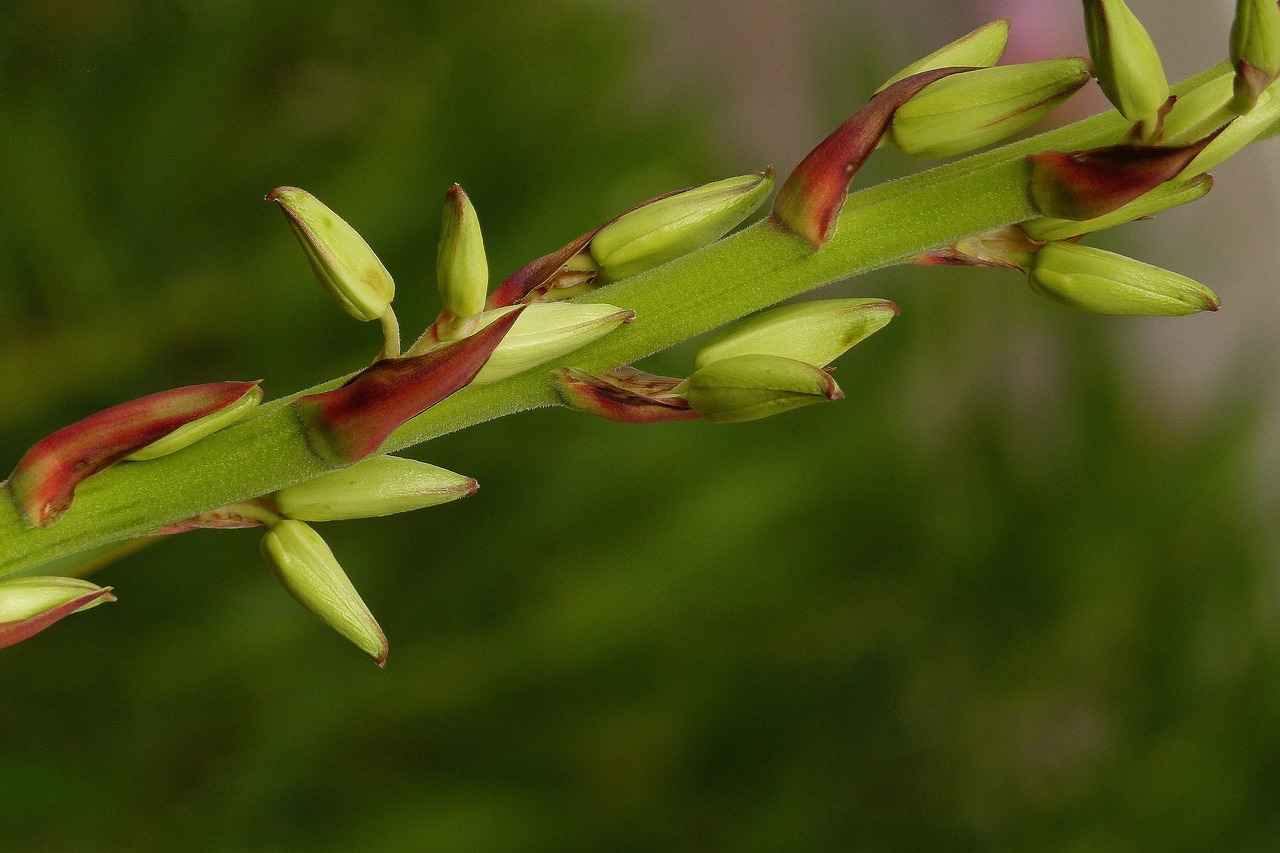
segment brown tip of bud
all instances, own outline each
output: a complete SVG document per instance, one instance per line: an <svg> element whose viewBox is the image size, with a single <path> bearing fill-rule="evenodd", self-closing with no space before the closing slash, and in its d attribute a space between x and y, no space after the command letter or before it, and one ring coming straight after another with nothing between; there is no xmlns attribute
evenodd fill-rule
<svg viewBox="0 0 1280 853"><path fill-rule="evenodd" d="M701 416L691 409L686 399L671 393L682 380L649 374L625 365L600 377L572 368L557 369L551 373L562 399L568 407L593 414L615 422L632 424L672 422L697 419Z"/></svg>
<svg viewBox="0 0 1280 853"><path fill-rule="evenodd" d="M897 81L872 97L864 107L847 120L802 160L779 190L774 204L774 217L786 228L818 249L830 238L854 175L876 147L892 121L894 112L927 85L946 76L971 69L962 67L948 67L921 72Z"/></svg>
<svg viewBox="0 0 1280 853"><path fill-rule="evenodd" d="M62 604L29 618L13 622L0 623L0 649L19 643L42 631L69 615L95 602L109 602L118 600L112 593L112 587L103 587L88 592Z"/></svg>
<svg viewBox="0 0 1280 853"><path fill-rule="evenodd" d="M1176 147L1160 147L1133 145L1118 145L1076 152L1046 152L1027 156L1032 170L1029 187L1031 200L1040 214L1060 219L1087 220L1112 212L1181 173L1216 136L1217 132L1191 145Z"/></svg>

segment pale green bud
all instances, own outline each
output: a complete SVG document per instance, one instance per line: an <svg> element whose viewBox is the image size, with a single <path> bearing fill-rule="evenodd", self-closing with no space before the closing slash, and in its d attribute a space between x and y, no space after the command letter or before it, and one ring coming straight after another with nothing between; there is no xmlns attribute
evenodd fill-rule
<svg viewBox="0 0 1280 853"><path fill-rule="evenodd" d="M86 580L75 578L47 576L26 576L0 581L0 624L20 622L39 616L103 588ZM115 599L108 595L94 598L78 610L84 610Z"/></svg>
<svg viewBox="0 0 1280 853"><path fill-rule="evenodd" d="M1150 316L1180 316L1206 310L1217 311L1220 303L1216 295L1206 287L1184 276L1113 253L1090 247L1067 243L1051 243L1037 254L1029 279L1033 289L1055 300L1079 309L1096 313Z"/></svg>
<svg viewBox="0 0 1280 853"><path fill-rule="evenodd" d="M1250 144L1280 118L1280 97L1273 85L1260 93L1253 108L1243 115L1236 118L1215 138L1195 158L1177 177L1184 178L1203 173L1219 165Z"/></svg>
<svg viewBox="0 0 1280 853"><path fill-rule="evenodd" d="M750 317L719 334L698 351L694 368L701 368L717 361L742 355L763 354L792 359L820 367L825 366L852 347L883 327L898 314L898 308L893 303L878 299L834 299L811 301L774 308Z"/></svg>
<svg viewBox="0 0 1280 853"><path fill-rule="evenodd" d="M1088 62L1081 58L1063 58L1022 64L979 69L955 74L933 82L896 110L889 131L891 141L905 152L920 157L949 157L989 145L1026 128L1045 116L1089 80Z"/></svg>
<svg viewBox="0 0 1280 853"><path fill-rule="evenodd" d="M150 444L126 457L126 461L145 461L165 456L187 447L220 430L239 422L249 415L261 402L263 395L261 387L254 385L241 397L229 405L210 414L187 423L157 441Z"/></svg>
<svg viewBox="0 0 1280 853"><path fill-rule="evenodd" d="M385 665L388 647L385 635L324 541L313 529L298 520L283 520L264 535L261 545L264 558L285 590L305 608L373 658L381 666Z"/></svg>
<svg viewBox="0 0 1280 853"><path fill-rule="evenodd" d="M1153 215L1167 209L1197 200L1209 192L1213 182L1211 176L1201 175L1190 180L1166 182L1129 203L1105 215L1087 220L1072 220L1042 217L1023 222L1020 227L1033 239L1042 242L1063 241Z"/></svg>
<svg viewBox="0 0 1280 853"><path fill-rule="evenodd" d="M754 420L821 401L842 399L843 394L830 375L819 367L797 360L770 355L750 354L718 360L696 370L683 385L684 395L693 409L713 423L728 423Z"/></svg>
<svg viewBox="0 0 1280 853"><path fill-rule="evenodd" d="M358 320L367 321L381 318L387 312L394 297L394 283L389 273L362 237L348 224L312 195L295 187L280 187L271 191L265 199L279 204L301 245L316 276L342 310Z"/></svg>
<svg viewBox="0 0 1280 853"><path fill-rule="evenodd" d="M643 205L627 213L605 226L590 241L590 253L605 276L614 280L628 277L663 264L717 240L740 223L760 206L768 196L773 186L773 173L771 169L763 173L730 178L669 195Z"/></svg>
<svg viewBox="0 0 1280 853"><path fill-rule="evenodd" d="M298 520L316 522L382 516L433 506L473 494L477 488L476 480L415 460L389 456L368 458L350 467L275 492L274 501L281 515Z"/></svg>
<svg viewBox="0 0 1280 853"><path fill-rule="evenodd" d="M529 304L504 337L475 378L473 384L491 383L558 359L595 341L634 319L634 313L616 306L598 303L551 302ZM480 329L511 309L503 308L484 312L480 317Z"/></svg>
<svg viewBox="0 0 1280 853"><path fill-rule="evenodd" d="M1235 118L1237 114L1231 107L1233 96L1233 73L1226 72L1179 96L1163 122L1162 145L1173 146L1187 145L1199 141Z"/></svg>
<svg viewBox="0 0 1280 853"><path fill-rule="evenodd" d="M1148 130L1153 130L1157 114L1169 97L1169 88L1158 53L1148 33L1123 0L1084 0L1084 10L1086 35L1099 86L1122 115L1130 121L1143 123Z"/></svg>
<svg viewBox="0 0 1280 853"><path fill-rule="evenodd" d="M916 73L947 67L988 67L994 65L1003 54L1008 38L1010 23L1008 19L997 19L975 30L908 66L885 82L875 93L882 91L894 83Z"/></svg>
<svg viewBox="0 0 1280 853"><path fill-rule="evenodd" d="M1258 94L1280 71L1280 10L1274 0L1238 0L1237 9L1230 36L1230 53L1232 66L1236 71L1235 79L1236 109L1242 113L1251 108Z"/></svg>
<svg viewBox="0 0 1280 853"><path fill-rule="evenodd" d="M455 184L446 194L437 259L437 279L444 306L455 318L465 319L483 311L488 289L488 266L478 218L469 198L459 185Z"/></svg>

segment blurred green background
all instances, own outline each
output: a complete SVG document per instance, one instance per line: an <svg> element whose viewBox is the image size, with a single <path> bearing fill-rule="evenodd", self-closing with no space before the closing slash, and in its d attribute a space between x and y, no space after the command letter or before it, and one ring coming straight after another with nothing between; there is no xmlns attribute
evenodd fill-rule
<svg viewBox="0 0 1280 853"><path fill-rule="evenodd" d="M840 363L847 401L741 426L622 427L562 411L530 412L415 448L415 456L480 478L475 498L404 517L324 525L322 531L392 640L385 672L301 611L262 567L255 531L199 531L168 540L101 573L121 598L0 655L0 849L7 851L283 851L1270 850L1280 838L1280 636L1274 410L1275 333L1266 314L1222 344L1223 316L1141 321L1076 315L1034 297L1015 275L905 268L827 289L897 300L904 315ZM502 2L489 3L49 0L0 6L0 453L9 465L37 438L94 410L169 386L259 377L278 395L359 367L377 346L376 329L354 325L325 301L266 190L286 182L310 189L360 229L398 278L401 319L412 335L439 310L431 281L441 193L459 180L478 205L495 274L503 275L643 197L775 163L784 172L888 73L978 23L994 4L906 4L900 16L846 4ZM1205 275L1226 268L1241 214L1210 206L1204 205L1096 242L1174 265L1139 238L1171 225L1200 235L1184 252L1230 307L1237 283ZM909 168L890 152L869 166L869 181ZM1218 348L1214 370L1181 369L1200 346ZM1243 216L1274 227L1274 200L1259 197ZM680 372L693 350L660 354L650 368Z"/></svg>

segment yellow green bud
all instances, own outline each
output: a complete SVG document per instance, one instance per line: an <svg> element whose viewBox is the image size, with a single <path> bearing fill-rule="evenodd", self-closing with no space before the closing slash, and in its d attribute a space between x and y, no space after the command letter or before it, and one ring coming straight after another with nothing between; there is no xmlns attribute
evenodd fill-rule
<svg viewBox="0 0 1280 853"><path fill-rule="evenodd" d="M1010 23L1008 19L997 19L948 44L927 56L908 66L885 82L876 92L882 91L894 83L916 73L946 67L988 67L994 65L1003 54L1008 38Z"/></svg>
<svg viewBox="0 0 1280 853"><path fill-rule="evenodd" d="M1020 226L1028 236L1037 241L1044 242L1063 241L1153 215L1167 209L1197 200L1209 192L1213 182L1211 176L1201 175L1189 180L1168 182L1160 185L1131 202L1107 214L1086 220L1072 220L1047 217L1040 217L1024 222Z"/></svg>
<svg viewBox="0 0 1280 853"><path fill-rule="evenodd" d="M337 471L280 490L274 494L275 505L284 517L304 521L316 522L382 516L433 506L473 494L477 488L476 480L416 460L390 456L368 458L349 468Z"/></svg>
<svg viewBox="0 0 1280 853"><path fill-rule="evenodd" d="M298 520L283 520L264 535L261 545L264 558L285 590L305 608L373 658L380 667L385 665L388 649L385 635L324 541L312 528Z"/></svg>
<svg viewBox="0 0 1280 853"><path fill-rule="evenodd" d="M1222 163L1247 146L1280 119L1280 95L1273 86L1260 93L1253 108L1246 113L1232 120L1191 162L1177 177L1184 178L1203 173Z"/></svg>
<svg viewBox="0 0 1280 853"><path fill-rule="evenodd" d="M831 299L806 302L769 309L737 324L718 335L699 350L694 368L701 368L714 362L738 356L759 354L783 357L822 367L887 324L898 312L897 306L890 302L878 299Z"/></svg>
<svg viewBox="0 0 1280 853"><path fill-rule="evenodd" d="M1280 72L1280 10L1274 0L1238 0L1237 9L1230 36L1230 55L1232 65L1236 72L1234 77L1235 109L1242 114L1251 109L1259 94Z"/></svg>
<svg viewBox="0 0 1280 853"><path fill-rule="evenodd" d="M488 289L488 266L478 218L469 198L459 185L455 184L446 194L437 259L437 279L445 310L458 319L465 319L483 311Z"/></svg>
<svg viewBox="0 0 1280 853"><path fill-rule="evenodd" d="M1233 97L1233 73L1226 72L1179 96L1163 122L1163 133L1160 141L1162 145L1186 145L1200 140L1217 130L1238 115L1231 107Z"/></svg>
<svg viewBox="0 0 1280 853"><path fill-rule="evenodd" d="M30 576L0 580L0 648L11 646L38 633L66 616L115 599L109 587L100 587L88 581L76 578L41 576Z"/></svg>
<svg viewBox="0 0 1280 853"><path fill-rule="evenodd" d="M160 439L125 457L126 461L143 461L161 457L185 448L218 431L243 420L263 399L263 390L255 383L246 393L233 403L208 415L187 423Z"/></svg>
<svg viewBox="0 0 1280 853"><path fill-rule="evenodd" d="M1148 33L1123 0L1084 0L1084 10L1086 35L1099 86L1119 112L1130 121L1144 123L1144 137L1149 137L1155 129L1158 112L1169 98L1169 88L1158 53Z"/></svg>
<svg viewBox="0 0 1280 853"><path fill-rule="evenodd" d="M1220 303L1216 295L1206 287L1184 276L1113 253L1090 247L1067 243L1051 243L1037 254L1029 279L1033 290L1069 306L1094 313L1151 316L1181 316L1206 310L1217 311Z"/></svg>
<svg viewBox="0 0 1280 853"><path fill-rule="evenodd" d="M772 189L774 179L772 169L760 173L731 178L668 195L632 210L602 228L590 241L590 253L604 275L615 280L640 273L693 251L718 239L740 223L763 203Z"/></svg>
<svg viewBox="0 0 1280 853"><path fill-rule="evenodd" d="M891 141L905 152L920 157L949 157L989 145L1024 129L1048 114L1089 80L1088 62L1081 58L1073 57L1014 65L983 68L952 75L931 83L895 111L889 132Z"/></svg>
<svg viewBox="0 0 1280 853"><path fill-rule="evenodd" d="M609 304L593 303L552 302L529 304L473 380L474 384L491 383L558 359L595 341L634 319L634 313ZM509 307L485 312L479 317L481 328L508 312Z"/></svg>
<svg viewBox="0 0 1280 853"><path fill-rule="evenodd" d="M342 310L358 320L367 321L381 318L387 312L394 297L394 283L389 273L362 237L348 224L312 195L303 190L292 187L280 187L271 191L265 198L279 204L301 245L316 276Z"/></svg>
<svg viewBox="0 0 1280 853"><path fill-rule="evenodd" d="M843 399L843 394L830 375L819 367L797 360L770 355L750 354L736 356L712 362L694 372L685 383L683 391L691 407L709 421L716 423L728 423L754 420L821 401Z"/></svg>

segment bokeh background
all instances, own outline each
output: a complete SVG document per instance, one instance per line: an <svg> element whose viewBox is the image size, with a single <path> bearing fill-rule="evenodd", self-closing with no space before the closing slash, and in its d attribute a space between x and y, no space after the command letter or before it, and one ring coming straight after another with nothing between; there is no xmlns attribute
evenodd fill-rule
<svg viewBox="0 0 1280 853"><path fill-rule="evenodd" d="M0 654L0 848L9 851L283 851L1270 850L1280 839L1280 626L1277 455L1277 151L1272 144L1224 165L1207 200L1095 240L1205 281L1225 300L1218 315L1146 320L1077 315L1035 297L1014 274L915 268L885 271L825 291L893 298L904 314L840 363L847 401L740 426L621 427L558 410L527 413L414 448L415 456L480 478L475 498L409 516L325 525L322 531L392 639L389 667L382 672L286 598L261 564L255 531L199 532L170 539L100 573L121 599ZM891 72L995 15L1014 17L1013 59L1082 52L1078 5L1071 0L843 2L501 0L482 4L373 0L44 0L0 5L0 456L8 466L37 438L94 410L167 386L259 376L278 394L357 368L378 344L324 300L266 190L285 182L309 188L359 228L398 278L401 319L412 332L435 316L434 251L442 190L460 180L480 208L494 273L501 276L641 198L774 163L784 173ZM1233 3L1133 1L1178 79L1222 58ZM889 151L869 165L864 182L891 177L914 166ZM691 360L688 346L653 358L651 368L678 372ZM1065 111L1066 118L1102 108L1096 94Z"/></svg>

